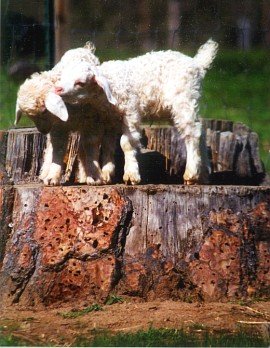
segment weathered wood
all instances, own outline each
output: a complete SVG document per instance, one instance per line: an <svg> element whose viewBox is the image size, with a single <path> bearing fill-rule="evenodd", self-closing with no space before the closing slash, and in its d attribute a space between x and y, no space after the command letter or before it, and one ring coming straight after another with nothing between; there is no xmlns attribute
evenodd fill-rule
<svg viewBox="0 0 270 348"><path fill-rule="evenodd" d="M5 252L5 247L8 239L12 230L12 218L13 210L14 194L14 190L12 186L7 185L5 186L0 186L0 269L1 267Z"/></svg>
<svg viewBox="0 0 270 348"><path fill-rule="evenodd" d="M43 156L43 151L45 147L46 139L34 128L25 128L23 129L15 129L8 132L7 144L6 161L5 165L7 174L10 178L12 182L16 183L23 182L25 183L30 182L38 182L38 174L40 170L42 164Z"/></svg>
<svg viewBox="0 0 270 348"><path fill-rule="evenodd" d="M267 290L266 283L269 283L269 226L264 225L265 230L260 226L258 208L264 216L264 224L270 216L269 203L269 189L254 193L254 188L218 187L203 187L191 188L170 186L156 191L156 188L146 189L148 197L144 197L143 204L136 204L136 197L142 200L140 192L132 190L135 196L129 195L134 207L134 217L136 217L136 208L140 209L137 216L145 216L146 221L142 223L143 229L135 228L135 234L132 239L127 238L125 259L130 271L125 273L137 273L141 283L137 284L137 291L147 296L154 296L161 284L162 274L166 279L166 265L168 261L172 277L183 283L183 292L169 286L169 282L164 280L163 292L176 296L177 291L179 296L193 296L192 292L185 291L190 286L194 286L204 299L218 299L242 296L254 293L255 280L261 279L263 286L261 290ZM140 266L149 263L145 275L151 275L151 282L142 281L143 275L140 274ZM151 289L152 294L146 294L145 282ZM134 288L129 290L130 283L126 290L136 292ZM264 198L260 195L264 192L266 194ZM141 243L145 238L147 242Z"/></svg>
<svg viewBox="0 0 270 348"><path fill-rule="evenodd" d="M58 305L63 302L72 303L102 301L112 292L124 296L136 296L146 299L169 298L186 300L197 299L208 301L255 297L264 298L269 296L270 282L270 187L209 186L151 185L132 187L121 185L94 187L85 186L47 187L40 185L19 185L14 188L15 195L12 219L12 233L6 247L6 252L0 275L0 286L1 290L0 305L5 306L15 303L22 305Z"/></svg>
<svg viewBox="0 0 270 348"><path fill-rule="evenodd" d="M210 183L215 184L239 184L245 185L260 184L263 180L265 173L264 166L260 159L257 134L253 132L246 126L240 123L233 123L230 121L208 120L203 120L203 124L206 135L206 142L210 159L211 167ZM150 127L145 129L147 141L147 148L157 151L164 155L166 160L166 171L168 171L170 176L169 180L181 182L181 179L184 172L186 156L186 151L184 143L175 128L164 128Z"/></svg>
<svg viewBox="0 0 270 348"><path fill-rule="evenodd" d="M75 176L76 168L76 162L78 150L79 149L80 135L76 132L69 134L69 139L65 158L65 162L66 166L65 167L65 171L63 175L63 182L74 181L72 182L76 181L76 175L73 179L72 176L72 172Z"/></svg>
<svg viewBox="0 0 270 348"><path fill-rule="evenodd" d="M3 147L6 147L5 160L1 160L5 163L5 174L9 179L10 183L19 184L34 182L39 182L39 174L43 160L43 154L46 144L46 136L45 136L38 132L36 128L21 128L17 129L12 129L8 132L7 136L3 141ZM66 154L64 159L65 163L65 169L63 175L63 182L68 182L73 171L75 171L75 164L78 150L79 140L79 136L76 132L69 134L69 139Z"/></svg>
<svg viewBox="0 0 270 348"><path fill-rule="evenodd" d="M9 180L6 170L6 160L7 146L8 132L6 131L0 131L0 185L6 184L10 181Z"/></svg>
<svg viewBox="0 0 270 348"><path fill-rule="evenodd" d="M10 234L12 225L12 215L14 196L14 190L12 186L6 171L6 161L5 163L7 150L8 131L0 131L0 268L1 268L4 255L5 251L5 247Z"/></svg>
<svg viewBox="0 0 270 348"><path fill-rule="evenodd" d="M206 140L211 167L210 184L222 184L257 185L263 182L265 171L259 155L258 136L245 125L238 123L234 124L230 121L202 120L206 135ZM185 169L186 153L184 142L173 127L145 127L143 134L142 143L149 151L143 151L139 158L144 183L182 183L182 177ZM42 158L46 139L33 128L24 129L13 129L8 132L6 158L1 160L5 165L7 174L15 184L30 182L38 182L38 175L42 162ZM63 176L62 183L76 183L77 154L79 141L79 137L77 133L70 134L68 149L65 158L66 166ZM116 155L117 174L115 178L116 183L122 183L122 170L123 164L120 147L118 147ZM156 170L149 169L156 166ZM151 177L147 176L151 171ZM154 151L151 155L149 150Z"/></svg>

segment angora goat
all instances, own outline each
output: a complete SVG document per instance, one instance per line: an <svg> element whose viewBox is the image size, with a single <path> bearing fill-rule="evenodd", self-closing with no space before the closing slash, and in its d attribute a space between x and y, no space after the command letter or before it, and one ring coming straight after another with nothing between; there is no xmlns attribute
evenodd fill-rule
<svg viewBox="0 0 270 348"><path fill-rule="evenodd" d="M95 49L91 44L86 44L85 48L79 48L67 51L64 55L61 60L51 71L34 74L21 85L18 92L16 108L16 125L20 119L22 114L26 114L35 124L38 130L44 134L50 133L47 139L47 145L40 177L45 184L55 185L60 183L63 160L67 145L68 135L70 131L79 131L80 135L79 160L79 171L78 180L82 183L94 184L109 183L114 170L113 157L114 149L112 145L115 141L116 135L116 131L112 131L102 116L89 105L84 106L80 105L66 105L61 98L54 93L55 83L59 78L62 70L72 62L87 62L96 66L99 65L99 61L93 53ZM102 142L103 149L103 167L101 171L99 163L100 146ZM103 122L101 126L99 124Z"/></svg>
<svg viewBox="0 0 270 348"><path fill-rule="evenodd" d="M175 126L184 139L187 153L186 166L184 176L184 183L189 184L206 182L207 157L202 144L202 126L198 116L198 104L200 93L201 82L212 62L216 54L218 46L211 38L204 45L200 47L195 57L192 58L178 52L170 51L153 52L131 59L123 61L109 61L98 66L84 61L79 64L67 66L62 70L61 78L55 92L63 98L68 103L90 104L103 114L107 114L112 124L121 119L122 134L120 143L125 157L124 175L123 179L125 183L137 184L141 181L136 154L136 149L140 147L140 128L141 118L145 116L162 117L171 117Z"/></svg>

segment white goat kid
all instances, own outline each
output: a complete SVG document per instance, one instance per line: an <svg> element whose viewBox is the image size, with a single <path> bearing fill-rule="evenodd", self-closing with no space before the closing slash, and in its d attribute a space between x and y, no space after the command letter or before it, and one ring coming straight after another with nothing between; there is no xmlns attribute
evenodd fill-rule
<svg viewBox="0 0 270 348"><path fill-rule="evenodd" d="M93 53L95 49L92 45L87 44L84 48L73 49L65 53L61 60L51 71L34 74L22 84L18 92L16 108L16 118L15 125L19 122L22 114L26 114L35 124L40 132L44 134L49 133L40 178L46 185L56 185L60 183L61 175L68 138L69 131L79 131L81 139L78 155L79 159L79 169L78 182L93 185L97 185L103 183L109 183L114 172L113 153L113 142L115 142L116 136L114 131L108 131L106 124L99 125L102 121L102 116L97 116L98 112L89 105L85 106L77 105L65 105L62 99L54 93L55 87L55 82L59 79L62 69L73 61L80 62L86 61L99 66L99 61ZM103 141L103 167L101 171L99 163L100 146ZM112 136L104 138L105 131ZM106 145L109 141L110 146Z"/></svg>
<svg viewBox="0 0 270 348"><path fill-rule="evenodd" d="M116 120L122 120L122 135L120 143L125 157L124 175L123 179L125 183L137 184L141 181L136 154L136 149L140 147L140 128L141 118L145 116L162 117L171 117L175 126L185 141L187 156L184 180L186 184L202 183L207 181L206 168L207 168L206 157L202 144L202 126L198 116L198 103L200 96L201 82L216 55L218 45L211 38L199 49L194 59L175 51L167 51L153 52L125 61L109 61L97 66L84 62L72 67L65 67L62 72L60 81L57 85L56 93L69 103L89 104L107 115L113 124Z"/></svg>

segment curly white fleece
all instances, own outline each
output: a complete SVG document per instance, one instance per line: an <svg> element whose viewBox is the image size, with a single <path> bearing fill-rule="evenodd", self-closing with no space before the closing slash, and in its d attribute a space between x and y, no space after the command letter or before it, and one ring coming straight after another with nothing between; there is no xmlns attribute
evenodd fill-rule
<svg viewBox="0 0 270 348"><path fill-rule="evenodd" d="M84 47L69 50L63 55L61 59L50 71L46 71L39 73L35 73L22 84L18 90L17 99L17 104L21 112L29 116L34 116L38 115L44 111L45 103L45 99L49 92L54 90L55 83L60 79L61 74L65 67L76 62L87 62L91 64L98 65L100 64L99 59L94 55L95 49L94 45L88 42Z"/></svg>
<svg viewBox="0 0 270 348"><path fill-rule="evenodd" d="M40 178L46 184L56 185L60 183L61 175L69 131L79 131L81 139L79 151L79 172L78 179L81 183L85 182L92 185L110 182L114 170L113 157L113 148L112 144L115 140L115 132L110 132L110 146L107 145L103 138L107 128L105 121L102 127L97 127L96 122L103 123L101 115L97 119L97 112L90 106L67 106L69 117L66 123L62 121L46 109L45 102L48 94L54 91L55 87L55 83L59 80L62 70L71 63L78 62L87 62L96 66L100 64L98 59L94 54L95 48L91 43L87 43L84 47L70 50L65 53L58 64L52 70L39 73L35 73L20 86L17 97L17 114L16 121L18 121L21 114L25 114L31 118L41 132L46 134L49 133ZM99 164L100 146L103 141L103 167L101 171Z"/></svg>
<svg viewBox="0 0 270 348"><path fill-rule="evenodd" d="M74 103L89 104L109 115L112 123L116 120L122 119L122 130L121 145L125 156L124 181L136 184L141 181L136 156L136 150L139 146L141 120L144 116L163 117L171 117L174 124L184 139L187 151L187 159L184 177L185 183L190 184L206 181L205 176L205 168L207 168L205 149L202 145L202 127L198 115L198 103L200 96L201 82L216 55L218 45L211 39L200 47L195 57L192 58L175 51L167 51L153 52L131 59L123 61L109 61L95 67L86 62L63 68L59 84L59 94L67 103ZM108 94L108 87L116 103L109 102ZM106 83L102 84L105 79Z"/></svg>

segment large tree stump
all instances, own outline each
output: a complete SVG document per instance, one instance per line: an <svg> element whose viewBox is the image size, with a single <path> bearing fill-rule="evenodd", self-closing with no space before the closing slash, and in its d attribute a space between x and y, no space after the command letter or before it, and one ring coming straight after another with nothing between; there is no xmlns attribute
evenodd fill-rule
<svg viewBox="0 0 270 348"><path fill-rule="evenodd" d="M254 296L263 298L269 295L270 285L270 208L270 187L237 187L153 185L130 187L116 185L99 187L80 186L68 187L44 187L40 185L16 186L15 189L10 239L7 244L2 268L0 274L1 299L0 304L5 306L17 303L24 305L51 305L66 302L87 302L103 301L111 292L146 299L170 298L188 300L224 300Z"/></svg>
<svg viewBox="0 0 270 348"><path fill-rule="evenodd" d="M243 186L203 185L188 186L169 184L180 180L185 164L185 150L183 142L172 128L145 128L144 142L148 147L139 157L144 183L167 183L156 185L142 185L133 187L118 185L91 187L85 185L69 186L76 183L76 156L79 140L77 133L71 134L66 159L66 169L62 180L69 185L54 187L45 187L38 181L38 173L42 163L42 154L46 139L34 129L12 130L0 133L0 268L0 307L15 304L24 305L58 305L62 303L72 303L104 301L111 292L124 296L136 296L145 300L169 298L173 299L210 301L252 297L263 298L269 297L270 283L270 186L244 186L245 183L261 184L265 173L259 157L257 135L242 125L234 125L228 122L204 121L212 169L211 180L220 184L231 180ZM116 181L121 181L121 152L117 150L116 159L118 164Z"/></svg>

